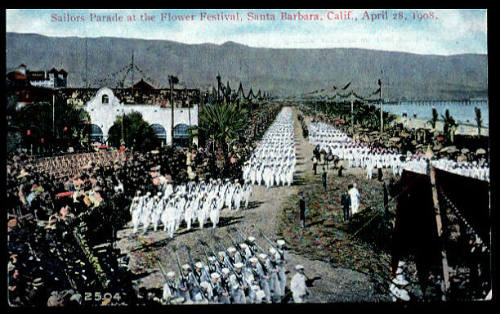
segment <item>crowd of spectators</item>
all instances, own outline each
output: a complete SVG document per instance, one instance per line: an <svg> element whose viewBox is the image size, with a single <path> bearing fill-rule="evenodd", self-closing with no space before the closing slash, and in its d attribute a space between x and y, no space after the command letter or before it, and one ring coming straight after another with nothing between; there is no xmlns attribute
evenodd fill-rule
<svg viewBox="0 0 500 314"><path fill-rule="evenodd" d="M279 112L280 106L270 106L253 112L248 126L241 138L228 152L229 168L221 169L216 159L222 157L208 145L203 147L176 148L169 146L160 150L147 152L111 150L103 150L46 157L33 156L17 151L7 156L7 170L6 185L8 228L8 253L9 257L8 274L8 303L14 306L81 304L85 301L80 292L98 289L112 289L130 297L138 294L132 290L130 273L127 268L127 256L121 256L113 246L117 231L130 221L129 206L137 190L155 195L161 188L158 176L163 176L170 182L176 184L190 180L195 181L224 176L241 178L241 165L250 155L260 138Z"/></svg>

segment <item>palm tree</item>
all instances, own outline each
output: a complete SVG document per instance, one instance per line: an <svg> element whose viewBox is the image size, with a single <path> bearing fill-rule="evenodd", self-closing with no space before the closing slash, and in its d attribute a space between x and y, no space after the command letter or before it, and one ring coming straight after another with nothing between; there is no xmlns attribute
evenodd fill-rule
<svg viewBox="0 0 500 314"><path fill-rule="evenodd" d="M444 117L442 114L442 117L444 122L444 126L443 131L445 135L452 144L454 141L454 134L456 130L457 126L457 124L454 119L450 114L448 109L446 109Z"/></svg>
<svg viewBox="0 0 500 314"><path fill-rule="evenodd" d="M436 109L437 108L432 108L432 118L426 122L430 124L433 130L434 133L436 129L436 125L438 118L438 113Z"/></svg>
<svg viewBox="0 0 500 314"><path fill-rule="evenodd" d="M482 136L481 135L481 129L483 121L482 120L481 116L481 112L480 108L476 107L475 108L475 119L477 124L478 130L478 137Z"/></svg>
<svg viewBox="0 0 500 314"><path fill-rule="evenodd" d="M230 145L239 138L239 134L245 127L247 123L246 118L247 111L244 109L240 109L236 103L228 103L224 101L224 102L210 106L206 106L200 116L198 127L208 139L214 142L216 151L221 150L223 154L224 168L225 168L228 161L228 154Z"/></svg>

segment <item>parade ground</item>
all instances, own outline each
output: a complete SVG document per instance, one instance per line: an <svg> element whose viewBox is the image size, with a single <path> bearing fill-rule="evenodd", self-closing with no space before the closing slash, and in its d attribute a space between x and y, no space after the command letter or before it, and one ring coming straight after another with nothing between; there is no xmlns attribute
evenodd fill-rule
<svg viewBox="0 0 500 314"><path fill-rule="evenodd" d="M129 269L138 276L135 282L136 288L156 289L161 290L164 282L161 272L155 262L155 258L159 258L166 270L178 272L175 254L176 247L181 260L188 260L184 246L188 246L194 259L205 259L199 239L206 241L210 246L217 247L220 240L226 248L232 245L228 233L237 240L237 236L233 228L237 228L244 236L255 236L259 246L265 248L269 246L259 234L259 230L272 239L277 239L278 221L286 201L295 196L309 185L319 184L313 179L312 162L313 147L302 135L300 124L297 118L297 109L293 108L297 163L292 186L281 186L268 189L264 186L254 186L248 209L243 208L238 211L224 209L221 213L219 225L214 229L207 225L202 231L197 227L190 230L182 229L175 234L173 239L169 239L167 232L151 230L144 235L132 235L132 227L131 223L124 229L118 232L118 240L116 244L123 254L130 256ZM367 302L390 301L390 295L381 293L376 290L368 275L351 269L347 265L335 267L330 263L316 259L312 256L288 250L285 257L287 271L287 287L294 272L294 266L298 264L304 265L308 278L316 278L310 288L310 297L308 302L318 303L341 302ZM347 169L344 177L338 177L336 172L331 168L327 171L333 185L364 175L360 169ZM313 225L315 221L307 220L306 226ZM303 237L307 236L308 228L303 231ZM298 208L296 226L299 225Z"/></svg>

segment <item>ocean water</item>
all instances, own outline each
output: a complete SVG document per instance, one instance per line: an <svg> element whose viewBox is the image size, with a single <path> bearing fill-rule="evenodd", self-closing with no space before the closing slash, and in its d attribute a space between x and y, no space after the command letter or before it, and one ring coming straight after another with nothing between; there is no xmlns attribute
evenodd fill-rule
<svg viewBox="0 0 500 314"><path fill-rule="evenodd" d="M489 107L487 101L454 102L452 101L435 101L433 102L428 101L424 102L401 102L397 104L384 104L382 109L402 117L405 112L408 118L414 118L415 114L417 119L428 120L432 118L432 108L436 108L439 115L438 121L442 121L441 115L445 114L446 109L448 109L451 115L458 123L468 125L476 126L475 113L474 108L477 107L481 110L481 117L483 121L483 127L488 127L489 123Z"/></svg>

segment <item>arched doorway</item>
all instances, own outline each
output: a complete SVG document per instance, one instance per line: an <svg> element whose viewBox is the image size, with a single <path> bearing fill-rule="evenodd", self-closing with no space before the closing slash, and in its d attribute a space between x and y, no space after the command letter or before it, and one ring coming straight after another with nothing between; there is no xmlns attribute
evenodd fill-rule
<svg viewBox="0 0 500 314"><path fill-rule="evenodd" d="M166 144L167 135L166 130L162 125L158 124L152 124L151 127L153 130L157 138L161 143L162 148L165 142Z"/></svg>
<svg viewBox="0 0 500 314"><path fill-rule="evenodd" d="M176 147L188 147L190 144L190 135L188 131L189 127L188 125L184 124L179 124L174 127L173 134L173 145Z"/></svg>
<svg viewBox="0 0 500 314"><path fill-rule="evenodd" d="M90 141L93 142L98 142L102 143L104 142L104 138L102 129L97 125L92 123L91 128Z"/></svg>

